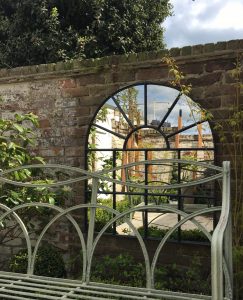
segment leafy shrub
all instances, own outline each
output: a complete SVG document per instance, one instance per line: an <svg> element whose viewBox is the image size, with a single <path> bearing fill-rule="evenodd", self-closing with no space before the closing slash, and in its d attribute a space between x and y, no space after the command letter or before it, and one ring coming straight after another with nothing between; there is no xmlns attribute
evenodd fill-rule
<svg viewBox="0 0 243 300"><path fill-rule="evenodd" d="M105 224L109 222L109 219L110 221L112 217L112 213L111 213L106 210L98 208L97 210L96 208L96 220L95 227L97 231L101 230ZM123 212L130 208L130 205L128 201L126 200L122 200L124 201L117 201L116 206L116 210L120 212ZM112 208L112 200L108 199L99 200L99 204ZM118 220L117 224L123 223L122 219L120 220ZM106 231L108 232L112 232L112 229L110 228Z"/></svg>
<svg viewBox="0 0 243 300"><path fill-rule="evenodd" d="M234 269L233 267L234 273L234 280L235 294L235 298L238 299L243 299L243 248L242 246L238 246L233 248L233 255Z"/></svg>
<svg viewBox="0 0 243 300"><path fill-rule="evenodd" d="M208 242L208 240L204 233L198 229L192 229L190 230L182 230L181 233L181 239L184 240L189 241L204 242ZM98 231L102 229L105 224L111 220L112 216L113 215L109 212L105 210L97 208L96 213L96 230ZM148 228L148 236L150 237L159 238L163 238L168 231L168 229L162 229L156 226L152 226ZM117 201L116 206L116 210L120 212L123 212L127 210L131 207L129 202L127 198L126 200L121 201ZM104 200L100 200L100 204L104 205L105 206L112 207L112 202L109 198ZM171 236L170 239L173 240L177 240L178 238L178 234L176 230ZM142 227L138 228L138 230L142 236L144 233L144 229L145 228ZM117 225L123 223L123 219L121 219L117 221ZM106 232L112 232L112 228L108 228Z"/></svg>
<svg viewBox="0 0 243 300"><path fill-rule="evenodd" d="M207 272L203 271L202 265L198 257L194 256L192 259L190 266L186 268L179 266L175 264L166 266L166 276L165 280L166 282L166 289L170 290L183 292L188 293L195 293L210 294L210 273L208 270Z"/></svg>
<svg viewBox="0 0 243 300"><path fill-rule="evenodd" d="M181 233L181 239L183 240L192 241L203 242L207 242L208 240L204 233L201 231L197 229L193 229L189 230L182 230ZM168 229L162 229L156 226L152 226L148 228L148 236L158 238L163 238L168 231ZM177 231L174 231L170 237L171 240L176 240L178 239L178 235ZM137 229L142 235L144 234L144 230L143 227L141 227Z"/></svg>
<svg viewBox="0 0 243 300"><path fill-rule="evenodd" d="M146 276L144 264L135 261L133 257L128 254L121 254L115 257L107 256L96 258L93 262L91 276L91 280L106 283L119 284L131 286L144 287L146 286ZM202 271L202 266L198 257L193 257L190 266L186 267L179 266L175 264L172 265L158 266L155 271L155 289L162 289L185 292L209 294L210 290L209 277L207 273Z"/></svg>
<svg viewBox="0 0 243 300"><path fill-rule="evenodd" d="M5 170L35 163L44 163L44 159L36 155L31 149L36 143L36 133L35 131L39 125L38 117L32 113L26 114L16 114L10 119L0 119L0 169ZM5 204L10 208L19 204L37 201L40 202L46 202L52 204L58 204L65 194L64 189L56 189L56 190L44 187L40 187L32 189L24 187L18 187L11 184L2 184L0 187L0 191L1 203ZM16 181L31 181L37 183L51 183L55 178L49 178L39 169L22 169L8 174L8 179Z"/></svg>
<svg viewBox="0 0 243 300"><path fill-rule="evenodd" d="M34 274L42 276L55 277L62 278L66 276L65 265L62 257L60 253L57 248L49 244L40 247L37 253ZM9 267L12 272L22 273L26 273L27 269L27 262L28 260L27 249L23 249L25 250L20 250L17 254L12 257Z"/></svg>
<svg viewBox="0 0 243 300"><path fill-rule="evenodd" d="M39 125L38 117L32 113L26 114L14 114L8 119L4 119L0 118L0 169L4 171L13 168L17 168L26 165L40 163L44 164L44 158L37 156L34 149L37 143L37 137L36 130ZM33 188L17 186L13 184L6 183L0 185L0 195L1 203L11 208L21 204L35 202L43 202L57 205L63 203L68 198L71 190L66 187L58 188L39 187ZM55 172L53 175L48 174L41 168L28 168L24 169L16 170L5 175L6 178L14 181L31 182L41 184L51 183L57 180L60 173ZM18 212L23 222L28 228L30 234L38 228L35 218L41 215L43 221L50 216L51 211L46 208L40 207L20 209ZM1 244L6 244L21 235L21 229L17 223L12 223L11 216L7 216L0 224L2 230L1 233ZM5 269L7 263L4 259L0 261L0 267ZM0 101L4 100L0 96Z"/></svg>
<svg viewBox="0 0 243 300"><path fill-rule="evenodd" d="M141 263L136 263L130 255L126 254L122 254L115 257L107 256L102 257L102 259L96 259L93 262L93 266L91 276L91 280L94 281L126 285L132 285L142 287L145 283L145 269Z"/></svg>

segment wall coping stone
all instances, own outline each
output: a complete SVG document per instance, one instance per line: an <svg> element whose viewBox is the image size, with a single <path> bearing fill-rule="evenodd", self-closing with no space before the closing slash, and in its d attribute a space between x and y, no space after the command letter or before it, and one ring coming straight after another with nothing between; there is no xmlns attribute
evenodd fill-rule
<svg viewBox="0 0 243 300"><path fill-rule="evenodd" d="M125 55L116 55L93 59L85 59L81 60L77 59L65 62L61 62L28 66L19 67L11 69L0 69L0 83L8 83L39 80L44 79L57 78L61 76L70 77L74 77L83 74L93 74L114 68L119 68L119 70L133 68L142 68L157 65L161 66L166 65L160 60L167 54L173 55L179 65L184 63L184 61L191 62L208 61L211 57L213 60L223 58L236 57L238 53L243 53L243 39L239 39L237 40L233 40L214 43L200 44L199 45L185 46L181 48L172 48L169 50L154 51L137 53Z"/></svg>

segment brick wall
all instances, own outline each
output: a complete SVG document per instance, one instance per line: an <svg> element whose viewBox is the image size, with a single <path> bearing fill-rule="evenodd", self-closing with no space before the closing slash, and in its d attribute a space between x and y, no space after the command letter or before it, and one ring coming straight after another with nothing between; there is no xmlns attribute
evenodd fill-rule
<svg viewBox="0 0 243 300"><path fill-rule="evenodd" d="M17 112L28 112L32 111L39 116L40 126L38 133L38 152L51 162L55 162L84 167L85 146L89 124L97 109L109 96L125 86L141 82L159 83L169 86L168 69L161 59L167 51L146 53L106 57L100 59L76 60L46 65L41 65L0 70L1 117L5 117ZM174 56L181 70L186 74L185 81L193 85L191 97L214 115L215 120L226 119L229 113L229 107L235 99L235 90L234 83L230 75L232 69L234 69L237 56L243 52L243 39L213 44L199 45L171 49L170 53ZM224 145L221 145L215 132L216 159L218 163L227 157ZM239 100L243 102L242 94Z"/></svg>
<svg viewBox="0 0 243 300"><path fill-rule="evenodd" d="M2 98L1 107L1 113L3 117L17 111L27 112L32 111L38 115L40 120L39 141L38 150L41 155L52 161L74 165L84 166L84 151L88 126L96 110L108 96L127 85L145 81L169 85L168 71L166 66L161 61L165 51L121 56L113 56L92 60L76 60L51 64L0 70L0 94ZM227 118L229 106L235 98L235 90L230 72L235 66L237 54L243 52L243 40L234 40L227 42L221 42L214 44L198 45L171 49L170 53L175 57L179 66L186 75L185 81L193 84L192 99L199 103L205 108L211 111L216 119ZM223 154L216 138L216 146L219 162Z"/></svg>

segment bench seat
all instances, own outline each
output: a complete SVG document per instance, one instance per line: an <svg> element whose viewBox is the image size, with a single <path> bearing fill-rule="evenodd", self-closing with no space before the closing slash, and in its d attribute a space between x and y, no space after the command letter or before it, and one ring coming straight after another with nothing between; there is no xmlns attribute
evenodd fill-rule
<svg viewBox="0 0 243 300"><path fill-rule="evenodd" d="M67 299L121 299L135 299L139 300L144 299L154 300L163 299L179 299L183 300L204 299L212 299L211 296L182 293L161 291L160 290L122 286L90 282L89 284L83 283L77 280L59 279L33 275L30 276L25 274L6 272L0 272L0 290L1 300L6 299L26 300L27 299L48 299L52 300ZM225 300L229 300L229 298L224 298Z"/></svg>

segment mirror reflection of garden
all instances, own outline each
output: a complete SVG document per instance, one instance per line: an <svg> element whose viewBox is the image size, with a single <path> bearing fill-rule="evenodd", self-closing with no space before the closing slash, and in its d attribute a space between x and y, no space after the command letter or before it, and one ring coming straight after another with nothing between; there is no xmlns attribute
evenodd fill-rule
<svg viewBox="0 0 243 300"><path fill-rule="evenodd" d="M90 172L142 161L161 159L181 159L211 163L214 159L214 147L212 133L208 122L204 120L204 116L199 106L188 97L180 94L178 90L160 85L150 84L142 84L126 88L118 92L104 102L97 112L90 127L87 153L88 159L88 167ZM205 184L195 188L160 191L151 193L143 190L137 190L103 182L100 187L99 202L120 211L124 210L129 207L165 203L189 213L198 209L215 205L214 184ZM114 178L143 184L156 185L186 182L199 179L209 175L204 169L190 165L147 165L146 167L141 164L125 170L116 171L109 175ZM142 212L136 211L129 217L143 235L157 237L164 235L166 231L177 223L178 219L177 213L163 213L154 211ZM188 239L203 239L202 235L191 222L186 222L179 230L179 235ZM115 234L132 235L128 225L121 220L109 230ZM195 219L205 226L208 231L213 231L213 216L199 216ZM109 213L97 210L97 226L100 226L112 217Z"/></svg>

